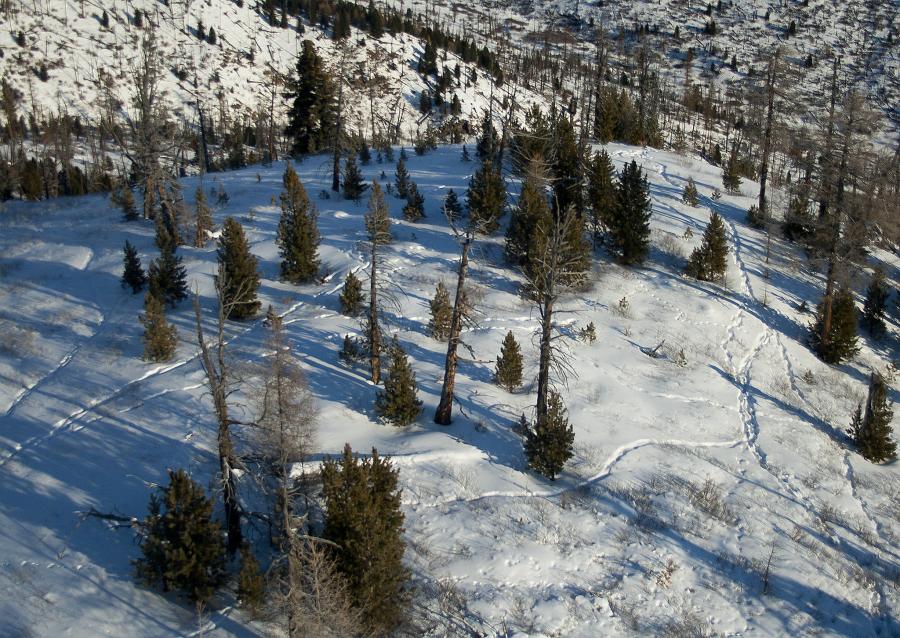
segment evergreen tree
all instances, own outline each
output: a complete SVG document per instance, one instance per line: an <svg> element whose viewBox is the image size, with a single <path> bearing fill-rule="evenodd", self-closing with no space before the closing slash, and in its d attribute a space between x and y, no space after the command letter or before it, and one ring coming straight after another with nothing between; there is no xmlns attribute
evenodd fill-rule
<svg viewBox="0 0 900 638"><path fill-rule="evenodd" d="M491 113L487 112L483 121L481 135L477 141L476 150L476 157L483 163L488 161L495 163L499 141L497 133L493 125Z"/></svg>
<svg viewBox="0 0 900 638"><path fill-rule="evenodd" d="M573 208L577 215L581 216L584 208L583 187L583 180L581 164L581 156L572 124L566 116L560 116L556 123L553 168L553 211L558 217L558 211Z"/></svg>
<svg viewBox="0 0 900 638"><path fill-rule="evenodd" d="M172 248L166 247L160 254L159 258L151 262L148 271L149 293L161 301L173 307L178 302L187 297L188 291L186 279L186 270L182 263L181 255L176 255Z"/></svg>
<svg viewBox="0 0 900 638"><path fill-rule="evenodd" d="M430 302L430 308L431 318L429 324L429 329L432 337L440 341L445 341L449 336L453 309L448 292L442 281L440 281L437 286L434 298Z"/></svg>
<svg viewBox="0 0 900 638"><path fill-rule="evenodd" d="M174 218L170 215L168 206L163 206L161 210L155 215L155 232L154 243L161 252L168 250L174 252L179 244L179 240Z"/></svg>
<svg viewBox="0 0 900 638"><path fill-rule="evenodd" d="M202 185L197 188L195 196L195 209L196 213L195 220L195 235L194 246L200 248L204 246L210 233L214 230L214 225L210 207L209 207Z"/></svg>
<svg viewBox="0 0 900 638"><path fill-rule="evenodd" d="M373 0L370 0L367 12L367 19L369 27L369 33L372 38L377 39L381 38L384 32L384 28L383 17L375 5Z"/></svg>
<svg viewBox="0 0 900 638"><path fill-rule="evenodd" d="M363 300L361 282L352 271L347 275L343 289L339 297L341 313L347 316L358 316L362 311Z"/></svg>
<svg viewBox="0 0 900 638"><path fill-rule="evenodd" d="M225 579L225 550L222 531L218 522L212 518L214 502L206 496L201 486L194 482L184 470L169 471L169 486L159 488L159 493L151 496L148 516L143 523L145 532L141 544L142 557L135 561L137 576L148 585L160 585L163 591L182 591L193 601L208 601Z"/></svg>
<svg viewBox="0 0 900 638"><path fill-rule="evenodd" d="M367 141L363 138L360 145L359 154L359 162L363 165L368 165L371 161L371 152Z"/></svg>
<svg viewBox="0 0 900 638"><path fill-rule="evenodd" d="M261 304L256 297L260 282L256 256L252 255L241 224L232 217L227 217L223 226L217 250L218 261L224 280L219 282L222 287L223 302L228 312L226 318L240 320L256 316Z"/></svg>
<svg viewBox="0 0 900 638"><path fill-rule="evenodd" d="M516 207L512 209L511 219L507 230L505 246L506 260L525 268L529 260L530 248L540 220L550 219L550 210L545 195L535 179L528 175L524 181Z"/></svg>
<svg viewBox="0 0 900 638"><path fill-rule="evenodd" d="M343 190L344 198L358 203L368 186L363 180L362 175L358 166L355 156L351 154L346 159L345 164Z"/></svg>
<svg viewBox="0 0 900 638"><path fill-rule="evenodd" d="M591 161L588 168L588 181L587 190L590 213L590 224L592 233L595 239L599 237L604 230L610 228L617 204L615 181L615 171L611 159L605 150L601 150Z"/></svg>
<svg viewBox="0 0 900 638"><path fill-rule="evenodd" d="M127 239L124 248L124 256L123 260L124 264L123 273L121 280L121 287L131 287L133 294L142 290L147 281L147 279L142 267L139 256L135 248Z"/></svg>
<svg viewBox="0 0 900 638"><path fill-rule="evenodd" d="M149 293L145 295L144 312L139 318L144 328L144 333L142 338L144 342L143 360L153 362L164 362L169 360L174 356L177 343L177 329L166 321L163 303L155 296Z"/></svg>
<svg viewBox="0 0 900 638"><path fill-rule="evenodd" d="M407 221L416 222L421 220L424 216L424 198L419 192L415 182L410 182L408 187L407 198L407 202L402 211L403 216Z"/></svg>
<svg viewBox="0 0 900 638"><path fill-rule="evenodd" d="M422 402L417 398L417 387L414 373L409 363L407 355L394 336L391 346L388 375L384 382L384 390L379 392L376 398L375 412L381 418L395 426L406 426L413 422L420 414Z"/></svg>
<svg viewBox="0 0 900 638"><path fill-rule="evenodd" d="M469 215L472 225L487 234L493 233L499 226L499 220L503 214L506 203L506 185L499 170L491 160L485 160L473 176L470 182L467 195Z"/></svg>
<svg viewBox="0 0 900 638"><path fill-rule="evenodd" d="M444 201L443 211L448 220L452 223L456 223L462 218L463 214L462 206L457 195L453 189L449 189Z"/></svg>
<svg viewBox="0 0 900 638"><path fill-rule="evenodd" d="M133 192L129 186L126 185L122 187L118 200L123 214L123 219L126 221L136 221L141 218L136 208Z"/></svg>
<svg viewBox="0 0 900 638"><path fill-rule="evenodd" d="M406 167L405 155L401 154L396 166L395 188L396 196L402 199L406 199L408 195L410 180L408 171Z"/></svg>
<svg viewBox="0 0 900 638"><path fill-rule="evenodd" d="M630 265L642 263L649 250L651 204L649 196L649 188L646 177L633 159L630 164L626 165L621 173L617 189L617 202L615 214L611 221L610 234L612 247L623 264Z"/></svg>
<svg viewBox="0 0 900 638"><path fill-rule="evenodd" d="M539 419L535 427L527 432L524 446L526 457L531 468L550 479L554 480L573 453L572 448L574 441L574 431L568 421L566 409L559 394L551 389L548 394L547 405L547 414L545 418Z"/></svg>
<svg viewBox="0 0 900 638"><path fill-rule="evenodd" d="M716 281L724 277L727 267L728 246L725 227L721 217L713 211L703 236L701 246L695 248L690 257L685 271L689 276L706 281Z"/></svg>
<svg viewBox="0 0 900 638"><path fill-rule="evenodd" d="M282 259L280 267L282 278L290 283L299 284L312 281L318 273L320 263L318 257L319 234L317 226L317 213L314 203L310 202L308 195L293 167L288 163L283 176L284 189L281 194L281 215L279 220L277 241Z"/></svg>
<svg viewBox="0 0 900 638"><path fill-rule="evenodd" d="M466 145L463 145L461 155L461 161L466 162L467 162L471 161L471 157Z"/></svg>
<svg viewBox="0 0 900 638"><path fill-rule="evenodd" d="M241 607L249 611L255 617L262 608L265 602L266 592L265 577L261 570L260 565L249 545L245 543L240 550L241 566L238 576L237 596Z"/></svg>
<svg viewBox="0 0 900 638"><path fill-rule="evenodd" d="M832 317L830 330L828 335L824 335L825 316L825 302L818 304L816 322L811 326L810 345L819 358L827 363L836 365L855 355L859 350L856 331L857 313L852 292L847 287L843 287L835 293L832 309Z"/></svg>
<svg viewBox="0 0 900 638"><path fill-rule="evenodd" d="M873 337L880 338L884 335L886 329L884 318L889 292L883 271L877 268L873 274L866 293L861 322Z"/></svg>
<svg viewBox="0 0 900 638"><path fill-rule="evenodd" d="M333 139L333 133L337 117L335 105L333 83L316 51L315 45L309 40L304 40L297 64L297 78L288 97L293 100L289 115L289 124L285 132L292 140L291 151L295 154L303 154L317 152L329 147Z"/></svg>
<svg viewBox="0 0 900 638"><path fill-rule="evenodd" d="M887 393L885 381L880 374L873 372L870 377L869 390L863 418L859 421L859 406L854 421L853 431L855 442L861 455L868 460L874 463L883 463L896 459L896 443L892 437L892 430L890 425L893 415Z"/></svg>
<svg viewBox="0 0 900 638"><path fill-rule="evenodd" d="M699 206L699 199L697 187L692 177L689 177L682 194L682 203L695 207Z"/></svg>
<svg viewBox="0 0 900 638"><path fill-rule="evenodd" d="M338 570L344 576L352 602L361 610L368 630L365 634L386 635L402 621L407 598L405 589L410 576L402 561L404 551L403 530L404 516L401 509L401 494L398 484L399 471L386 459L382 459L374 448L370 458L359 460L347 444L340 459L326 458L321 469L325 510L323 537L335 544L334 556Z"/></svg>
<svg viewBox="0 0 900 638"><path fill-rule="evenodd" d="M495 379L498 385L510 392L512 392L522 385L523 363L520 347L511 331L509 331L502 344L501 351L496 364Z"/></svg>
<svg viewBox="0 0 900 638"><path fill-rule="evenodd" d="M729 159L723 171L723 186L727 192L735 194L740 192L741 180L739 172L739 164L737 154L737 148L735 147L730 154Z"/></svg>

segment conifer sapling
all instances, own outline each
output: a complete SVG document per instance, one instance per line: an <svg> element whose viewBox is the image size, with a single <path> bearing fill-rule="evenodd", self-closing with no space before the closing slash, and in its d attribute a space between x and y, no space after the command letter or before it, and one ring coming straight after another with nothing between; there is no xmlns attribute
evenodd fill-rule
<svg viewBox="0 0 900 638"><path fill-rule="evenodd" d="M397 340L395 335L391 345L388 375L384 382L384 389L377 394L375 407L376 415L395 426L407 426L417 418L421 411L422 402L417 398L417 387L414 373L409 363L407 355Z"/></svg>
<svg viewBox="0 0 900 638"><path fill-rule="evenodd" d="M498 385L510 392L512 392L521 386L522 382L523 366L522 356L520 348L511 330L506 336L501 347L501 351L496 363L495 378Z"/></svg>
<svg viewBox="0 0 900 638"><path fill-rule="evenodd" d="M527 460L531 468L550 479L554 480L573 453L574 433L572 426L568 423L567 411L558 392L550 390L547 399L547 414L545 418L539 420L526 436L524 447Z"/></svg>
<svg viewBox="0 0 900 638"><path fill-rule="evenodd" d="M442 281L437 284L434 298L430 302L430 308L431 318L429 324L429 329L432 337L440 341L444 341L449 338L453 309L448 292Z"/></svg>
<svg viewBox="0 0 900 638"><path fill-rule="evenodd" d="M341 309L341 313L347 316L357 316L362 312L363 302L364 301L361 286L361 282L352 271L347 275L343 289L339 296L339 300Z"/></svg>
<svg viewBox="0 0 900 638"><path fill-rule="evenodd" d="M160 299L149 293L145 295L144 312L139 318L144 328L143 340L144 344L143 360L153 362L164 362L169 360L174 356L177 343L177 329L166 320L163 304Z"/></svg>
<svg viewBox="0 0 900 638"><path fill-rule="evenodd" d="M147 279L142 267L139 256L135 247L126 239L124 249L124 255L123 262L124 266L121 281L122 287L131 287L133 294L141 291L146 283Z"/></svg>

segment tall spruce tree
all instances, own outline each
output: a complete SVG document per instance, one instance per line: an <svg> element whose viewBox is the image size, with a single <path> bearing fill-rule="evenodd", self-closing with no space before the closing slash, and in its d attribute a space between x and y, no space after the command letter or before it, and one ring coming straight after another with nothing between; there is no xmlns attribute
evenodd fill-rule
<svg viewBox="0 0 900 638"><path fill-rule="evenodd" d="M252 255L241 224L232 217L227 217L224 223L217 250L217 255L224 281L219 282L222 292L223 304L226 310L226 318L240 320L251 318L257 314L261 305L257 298L257 293L260 283L256 257Z"/></svg>
<svg viewBox="0 0 900 638"><path fill-rule="evenodd" d="M718 281L724 277L727 267L728 243L724 223L721 218L716 212L712 212L709 222L704 232L701 246L695 248L690 257L685 271L689 276L706 281Z"/></svg>
<svg viewBox="0 0 900 638"><path fill-rule="evenodd" d="M825 362L834 365L839 364L856 354L859 350L856 330L857 318L857 312L852 291L846 287L841 287L834 295L830 328L828 336L824 335L825 315L825 300L818 305L816 320L811 327L810 344L815 353Z"/></svg>
<svg viewBox="0 0 900 638"><path fill-rule="evenodd" d="M194 246L200 248L204 246L210 234L214 229L214 224L210 208L204 191L201 184L196 190L195 199L195 227Z"/></svg>
<svg viewBox="0 0 900 638"><path fill-rule="evenodd" d="M729 156L729 160L723 170L723 177L722 175L723 186L727 192L735 194L740 192L741 182L741 178L739 172L739 161L737 155L737 147L735 146Z"/></svg>
<svg viewBox="0 0 900 638"><path fill-rule="evenodd" d="M206 496L202 487L193 481L184 470L169 470L169 486L159 487L159 493L151 495L148 517L143 521L144 534L141 543L142 557L135 561L137 576L147 584L161 587L163 591L179 591L186 594L192 601L207 602L226 578L224 537L219 524L213 517L214 501Z"/></svg>
<svg viewBox="0 0 900 638"><path fill-rule="evenodd" d="M131 287L133 295L142 290L146 283L147 279L141 264L139 256L135 247L127 240L124 245L123 272L121 279L121 287Z"/></svg>
<svg viewBox="0 0 900 638"><path fill-rule="evenodd" d="M145 296L144 305L144 312L140 317L140 321L144 328L143 338L144 346L143 360L153 362L164 362L169 360L174 356L177 343L177 329L166 320L163 303L156 297L148 292Z"/></svg>
<svg viewBox="0 0 900 638"><path fill-rule="evenodd" d="M422 411L422 402L418 399L415 375L409 363L407 355L395 337L391 344L388 375L384 382L384 389L378 393L376 398L375 411L379 417L395 426L406 426L413 422Z"/></svg>
<svg viewBox="0 0 900 638"><path fill-rule="evenodd" d="M431 318L429 324L429 330L432 337L440 341L445 341L449 337L453 308L451 304L449 294L443 282L441 280L437 285L434 298L429 302Z"/></svg>
<svg viewBox="0 0 900 638"><path fill-rule="evenodd" d="M524 446L526 458L531 468L552 480L559 474L566 462L573 455L574 432L572 426L568 422L567 411L558 392L550 390L548 394L546 416L538 419L534 427L527 432Z"/></svg>
<svg viewBox="0 0 900 638"><path fill-rule="evenodd" d="M335 92L332 80L325 69L312 41L304 39L297 65L297 77L288 95L293 101L288 115L289 123L285 133L292 139L291 151L295 154L313 153L326 149L333 140L337 117L335 103Z"/></svg>
<svg viewBox="0 0 900 638"><path fill-rule="evenodd" d="M539 221L549 218L550 212L546 197L537 180L529 173L524 181L517 204L513 209L506 236L505 253L507 261L524 268L529 260L529 252Z"/></svg>
<svg viewBox="0 0 900 638"><path fill-rule="evenodd" d="M325 510L323 537L334 543L334 555L338 569L345 578L352 602L361 610L368 634L386 635L403 620L407 600L406 587L410 574L402 561L404 551L403 530L404 515L401 509L401 492L398 486L399 471L386 459L381 458L374 448L370 458L360 460L347 444L340 459L326 458L321 469Z"/></svg>
<svg viewBox="0 0 900 638"><path fill-rule="evenodd" d="M520 347L511 331L509 331L504 339L496 365L495 377L496 383L510 392L512 392L522 385L523 363Z"/></svg>
<svg viewBox="0 0 900 638"><path fill-rule="evenodd" d="M611 225L616 209L617 203L615 179L615 171L611 159L604 149L594 155L588 167L587 186L588 205L590 212L590 229L595 240L599 238Z"/></svg>
<svg viewBox="0 0 900 638"><path fill-rule="evenodd" d="M282 278L295 285L311 281L317 276L320 264L318 257L319 234L317 226L317 212L314 204L310 201L306 191L293 167L288 163L283 176L284 189L281 194L281 215L278 227L277 241L282 259L280 267Z"/></svg>
<svg viewBox="0 0 900 638"><path fill-rule="evenodd" d="M187 297L188 291L186 279L186 270L182 263L182 257L174 253L174 248L167 246L160 254L159 258L151 262L148 269L148 289L150 293L162 302L174 307L178 302Z"/></svg>
<svg viewBox="0 0 900 638"><path fill-rule="evenodd" d="M467 193L468 207L471 223L488 234L493 233L499 226L499 220L502 216L506 205L506 185L497 166L491 160L484 160L471 179Z"/></svg>
<svg viewBox="0 0 900 638"><path fill-rule="evenodd" d="M343 189L343 197L358 203L369 186L363 180L355 155L351 154L347 158L345 162Z"/></svg>
<svg viewBox="0 0 900 638"><path fill-rule="evenodd" d="M343 289L339 296L339 300L342 314L349 316L357 316L362 312L363 298L361 282L351 270L346 277Z"/></svg>
<svg viewBox="0 0 900 638"><path fill-rule="evenodd" d="M861 455L868 460L874 463L883 463L896 459L896 443L893 439L890 423L893 417L884 379L879 373L873 372L870 377L869 388L864 415L860 420L860 409L858 408L851 428L854 440Z"/></svg>
<svg viewBox="0 0 900 638"><path fill-rule="evenodd" d="M615 214L611 222L610 235L612 248L624 265L632 265L642 263L648 254L649 248L651 205L647 179L642 170L634 160L622 169L617 189L617 204Z"/></svg>
<svg viewBox="0 0 900 638"><path fill-rule="evenodd" d="M496 162L499 143L497 132L493 125L493 120L491 112L487 111L482 124L481 134L477 142L476 149L476 157L483 162L490 161L492 164Z"/></svg>
<svg viewBox="0 0 900 638"><path fill-rule="evenodd" d="M560 115L555 125L553 165L553 210L557 213L561 210L574 209L577 215L582 216L584 207L583 185L584 183L581 158L581 154L571 121L564 115Z"/></svg>
<svg viewBox="0 0 900 638"><path fill-rule="evenodd" d="M866 292L866 297L863 308L861 323L872 336L877 339L884 335L886 328L884 319L889 293L883 270L875 269Z"/></svg>
<svg viewBox="0 0 900 638"><path fill-rule="evenodd" d="M401 154L396 166L395 183L395 192L397 197L403 199L407 198L409 191L410 179L408 171L406 167L406 159L404 154Z"/></svg>

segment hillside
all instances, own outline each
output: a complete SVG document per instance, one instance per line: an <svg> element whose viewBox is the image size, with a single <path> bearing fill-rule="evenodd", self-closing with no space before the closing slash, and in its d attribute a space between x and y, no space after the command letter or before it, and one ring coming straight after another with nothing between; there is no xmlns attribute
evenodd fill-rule
<svg viewBox="0 0 900 638"><path fill-rule="evenodd" d="M537 313L518 293L522 277L502 263L502 233L477 241L471 268L478 323L465 331L454 424L440 427L430 421L439 395L445 345L427 336L428 304L438 280L451 284L459 249L439 210L448 188L464 193L474 164L461 162L459 145L408 158L410 172L425 197L426 219L416 224L400 220L401 200L389 197L394 241L387 249L385 267L396 304L386 308L387 326L410 354L425 412L407 429L380 424L372 412L376 390L363 370L344 365L337 356L345 335L361 331L357 322L339 314L338 294L347 271L364 272L363 203L317 198L324 282L296 287L279 281L275 237L283 162L205 177L204 190L225 189L230 199L215 210L216 223L233 214L243 223L263 274L261 298L283 317L290 348L301 364L320 408L316 461L349 443L360 453L376 447L400 468L408 563L422 599L433 608L436 637L453 622L490 636L702 635L889 636L900 634L900 510L896 499L900 465L874 466L847 448L843 432L865 391L869 371L897 357L897 316L891 317L891 337L880 345L861 338L862 351L848 364L830 368L806 347L807 326L824 284L795 248L773 237L770 265L766 266L766 236L744 224L757 187L745 181L742 195L710 196L721 183L721 169L674 153L609 144L617 169L634 158L648 174L653 204L651 257L642 268L622 268L597 251L590 285L564 298L556 319L575 372L561 389L575 433L575 456L555 483L527 470L515 422L534 405ZM186 300L168 315L180 332L176 358L163 366L141 362L141 299L119 287L123 243L128 238L146 263L155 255L152 222L125 223L106 197L95 195L38 202L9 202L0 220L0 502L0 634L18 636L267 636L270 626L247 619L226 592L199 623L193 607L135 584L130 563L139 553L131 531L83 514L93 509L143 517L149 493L169 468L186 467L202 485L211 485L216 468L214 418L197 352L192 309ZM730 247L726 286L701 283L681 276L686 256L698 242L712 209L725 219ZM229 352L249 380L266 355L262 318L228 326ZM180 249L209 326L214 320L215 246ZM526 388L512 395L492 383L494 359L510 329L523 346ZM329 161L313 155L295 166L312 196L330 187ZM702 205L694 209L680 202L688 176L697 181ZM393 178L393 165L362 166L366 179ZM895 286L899 277L896 257L874 253ZM233 398L238 417L249 414L252 401L244 393ZM593 321L597 342L577 341L577 331ZM185 193L194 193L199 177L182 179Z"/></svg>

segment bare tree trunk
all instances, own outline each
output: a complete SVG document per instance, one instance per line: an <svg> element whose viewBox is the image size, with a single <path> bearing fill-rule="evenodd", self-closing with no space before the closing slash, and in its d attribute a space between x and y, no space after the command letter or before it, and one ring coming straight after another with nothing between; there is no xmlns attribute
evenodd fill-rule
<svg viewBox="0 0 900 638"><path fill-rule="evenodd" d="M761 219L768 222L768 214L766 193L768 174L768 165L771 152L775 97L775 87L777 75L777 68L780 52L777 48L769 62L766 78L767 106L766 122L764 131L762 155L760 171L760 186L758 206Z"/></svg>
<svg viewBox="0 0 900 638"><path fill-rule="evenodd" d="M376 385L380 383L381 366L380 351L380 331L378 319L377 300L377 248L378 242L373 240L371 246L370 292L368 338L369 342L371 374L372 382Z"/></svg>
<svg viewBox="0 0 900 638"><path fill-rule="evenodd" d="M550 377L550 369L552 353L551 345L552 329L552 315L554 307L554 299L552 293L541 302L540 312L541 316L541 333L537 395L536 412L536 418L539 422L547 414L547 401Z"/></svg>
<svg viewBox="0 0 900 638"><path fill-rule="evenodd" d="M452 410L455 382L455 377L458 361L457 349L459 344L464 312L465 286L468 264L468 255L474 236L470 231L463 240L454 307L452 317L441 397L433 420L440 425L449 425L452 421Z"/></svg>

